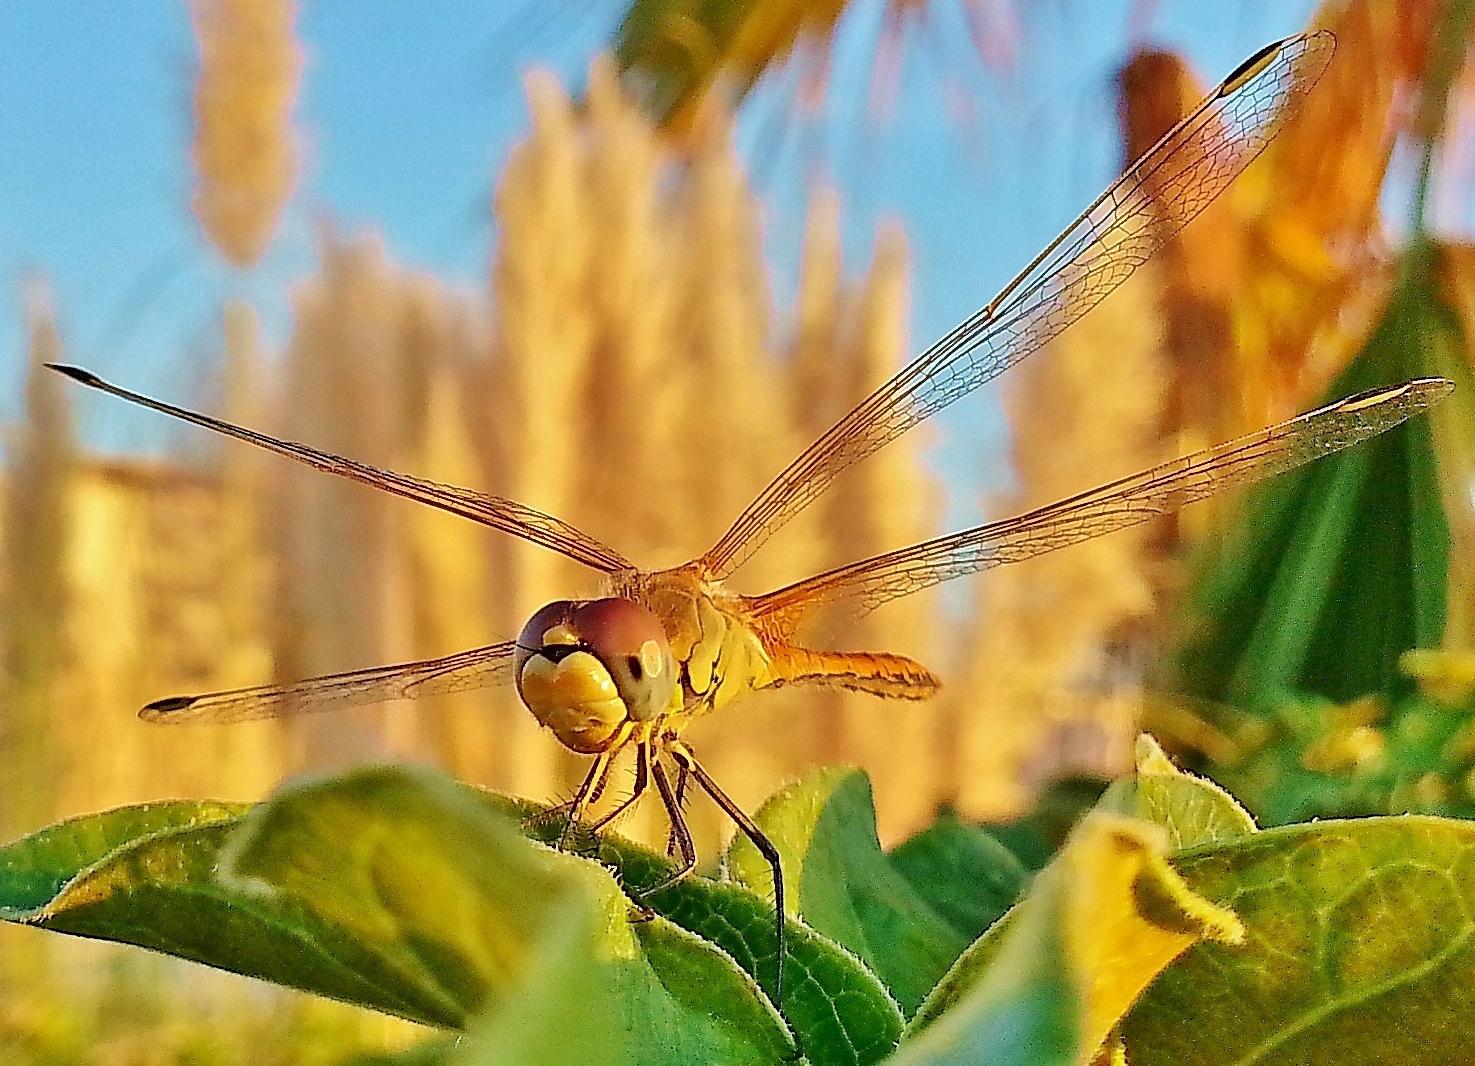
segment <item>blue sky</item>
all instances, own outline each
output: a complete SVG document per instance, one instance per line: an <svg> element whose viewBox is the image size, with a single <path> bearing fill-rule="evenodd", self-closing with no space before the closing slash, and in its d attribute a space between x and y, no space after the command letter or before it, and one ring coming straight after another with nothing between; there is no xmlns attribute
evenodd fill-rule
<svg viewBox="0 0 1475 1066"><path fill-rule="evenodd" d="M0 421L17 416L25 348L20 292L27 277L41 276L52 293L69 359L172 398L189 400L218 345L217 309L227 296L246 296L262 311L271 343L283 340L289 327L286 293L293 280L313 271L313 226L327 214L346 232L370 225L382 232L390 257L470 288L483 285L494 232L485 212L496 171L527 124L519 79L529 62L553 65L574 85L617 18L617 5L586 0L452 0L416 6L371 0L302 0L299 32L308 54L297 120L304 164L297 193L266 262L244 276L228 270L207 247L189 211L189 103L195 56L183 0L140 0L127 4L49 0L0 8ZM772 122L780 92L761 92L740 125L740 141L755 165L766 202L767 247L777 305L791 307L806 183L819 165L842 190L847 257L860 269L881 218L901 218L913 253L912 349L917 350L983 303L1109 181L1119 167L1112 78L1134 45L1146 42L1178 48L1211 83L1264 43L1302 29L1313 6L1308 0L1158 0L1013 0L1022 28L1014 73L983 70L956 36L958 0L933 0L946 71L971 90L978 117L966 126L945 118L936 47L907 50L888 124L868 126L855 116L868 85L877 0L858 0L842 27L835 71L835 112L806 135ZM939 460L944 469L980 468L977 458L996 454L1001 432L984 399L960 409ZM81 407L89 441L110 448L155 448L169 438L157 421L111 404Z"/></svg>

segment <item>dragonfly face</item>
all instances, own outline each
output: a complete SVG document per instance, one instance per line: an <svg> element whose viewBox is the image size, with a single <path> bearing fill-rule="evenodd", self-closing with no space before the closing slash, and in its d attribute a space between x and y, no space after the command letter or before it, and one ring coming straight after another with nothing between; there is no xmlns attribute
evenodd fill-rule
<svg viewBox="0 0 1475 1066"><path fill-rule="evenodd" d="M554 601L534 614L518 637L515 661L517 692L540 723L549 728L566 748L591 755L621 746L644 724L646 731L677 699L676 667L664 628L653 613L630 599L611 597L589 601Z"/></svg>
<svg viewBox="0 0 1475 1066"><path fill-rule="evenodd" d="M760 688L802 684L838 686L889 698L922 699L936 691L937 680L919 663L888 653L827 652L801 647L794 638L801 616L820 602L849 604L857 615L935 584L1056 550L1159 516L1228 488L1269 478L1383 432L1436 403L1454 387L1443 379L1418 380L1365 393L1022 515L944 536L832 569L757 597L726 592L721 584L773 534L830 488L836 477L936 413L1033 354L1099 303L1211 202L1268 145L1321 75L1335 47L1330 33L1319 32L1279 41L1248 60L1137 161L985 307L944 336L838 421L769 484L709 551L682 567L651 573L567 522L508 499L418 479L277 438L123 389L77 367L50 365L77 382L339 476L442 509L550 549L605 575L605 599L553 602L533 616L519 640L417 662L364 669L296 682L159 700L139 712L149 722L224 722L267 717L514 682L532 712L568 747L594 756L588 775L567 808L571 827L604 793L616 755L634 748L635 784L627 798L592 824L596 830L613 822L653 786L670 818L672 849L680 860L664 882L641 890L644 896L694 870L697 857L682 809L689 780L706 792L755 844L773 869L777 913L774 994L782 1009L785 904L779 853L750 817L720 789L679 736L690 718Z"/></svg>

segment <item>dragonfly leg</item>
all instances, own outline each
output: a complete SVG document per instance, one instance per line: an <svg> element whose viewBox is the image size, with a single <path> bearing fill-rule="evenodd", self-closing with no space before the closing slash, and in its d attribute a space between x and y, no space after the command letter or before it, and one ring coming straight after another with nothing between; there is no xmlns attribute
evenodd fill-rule
<svg viewBox="0 0 1475 1066"><path fill-rule="evenodd" d="M614 822L629 810L647 791L649 784L649 751L647 743L639 743L636 749L636 758L635 777L631 794L613 809L594 822L591 827L591 831L598 832Z"/></svg>
<svg viewBox="0 0 1475 1066"><path fill-rule="evenodd" d="M598 754L588 773L568 805L568 818L561 832L556 845L557 850L566 851L575 829L580 823L584 810L604 791L617 747L613 747Z"/></svg>
<svg viewBox="0 0 1475 1066"><path fill-rule="evenodd" d="M651 775L666 811L681 860L680 865L651 885L641 889L634 895L638 902L688 876L695 868L697 860L695 846L669 777L657 758L652 756L649 761Z"/></svg>
<svg viewBox="0 0 1475 1066"><path fill-rule="evenodd" d="M675 805L684 811L686 796L686 792L689 781L690 772L688 767L678 761L675 788ZM675 856L677 848L677 843L674 822L667 836L666 853L668 857Z"/></svg>
<svg viewBox="0 0 1475 1066"><path fill-rule="evenodd" d="M599 778L588 796L585 806L589 807L597 804L606 791L610 778L614 760L618 752L612 751L606 765L604 772Z"/></svg>
<svg viewBox="0 0 1475 1066"><path fill-rule="evenodd" d="M784 969L786 950L786 919L784 881L779 851L746 812L722 790L685 745L674 740L668 748L679 766L688 770L702 788L734 822L753 844L768 863L772 872L776 913L776 947L775 1002L782 1011Z"/></svg>
<svg viewBox="0 0 1475 1066"><path fill-rule="evenodd" d="M683 813L676 799L675 792L665 769L657 759L651 759L651 774L671 824L671 831L676 839L677 849L681 860L678 866L655 884L640 891L639 895L643 898L661 890L688 876L695 868L697 861L695 846Z"/></svg>

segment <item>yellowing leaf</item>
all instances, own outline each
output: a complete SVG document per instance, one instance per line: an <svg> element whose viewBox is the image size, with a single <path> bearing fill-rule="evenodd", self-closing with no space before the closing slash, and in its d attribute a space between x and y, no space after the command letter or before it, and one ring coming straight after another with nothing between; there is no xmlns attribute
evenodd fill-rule
<svg viewBox="0 0 1475 1066"><path fill-rule="evenodd" d="M1138 819L1098 809L1079 824L1054 862L1040 874L1026 899L966 952L925 1002L905 1034L897 1062L962 1061L963 1049L985 1061L1013 1062L987 1043L1006 1029L1016 1035L1037 1026L1041 1034L1054 1033L1067 1020L1075 1036L1070 1057L1061 1059L1059 1046L1040 1060L1091 1063L1142 991L1177 957L1200 939L1236 943L1244 933L1236 915L1193 893L1166 862L1168 831ZM1020 1011L1039 1015L1021 1021ZM1015 1022L1000 1026L1005 1015Z"/></svg>
<svg viewBox="0 0 1475 1066"><path fill-rule="evenodd" d="M1167 835L1163 830L1134 819L1097 812L1088 817L1062 854L1063 875L1071 882L1066 909L1066 947L1084 994L1081 1047L1093 1052L1104 1044L1108 1035L1151 981L1179 955L1201 938L1236 944L1243 938L1243 927L1233 913L1194 894L1166 862Z"/></svg>

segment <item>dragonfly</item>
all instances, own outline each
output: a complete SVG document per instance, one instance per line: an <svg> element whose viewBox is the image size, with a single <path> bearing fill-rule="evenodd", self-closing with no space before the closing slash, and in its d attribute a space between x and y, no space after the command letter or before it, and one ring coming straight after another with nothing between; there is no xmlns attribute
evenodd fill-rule
<svg viewBox="0 0 1475 1066"><path fill-rule="evenodd" d="M1225 489L1266 479L1379 434L1426 409L1454 387L1444 379L1420 379L1355 396L1013 518L943 536L845 565L761 595L741 595L723 584L768 538L829 488L839 474L1038 350L1092 309L1219 195L1282 128L1331 60L1334 38L1321 31L1272 43L1247 60L1138 160L988 304L922 353L832 426L769 483L708 552L676 568L644 571L616 550L568 523L515 501L392 472L223 421L127 390L77 366L48 365L84 385L348 479L449 512L553 550L603 575L598 596L552 602L536 612L516 639L436 658L269 685L161 699L142 708L141 718L157 723L236 722L511 683L537 720L565 747L592 758L587 775L564 808L567 827L578 826L604 795L617 760L634 753L631 793L586 827L598 834L654 789L669 819L672 868L658 883L634 893L637 903L693 872L698 856L683 813L688 789L694 781L755 845L771 869L776 916L775 1002L783 1004L786 904L781 855L752 818L724 792L681 736L692 721L760 691L785 686L831 686L891 699L921 700L935 695L941 683L922 663L889 652L845 652L803 646L796 636L802 617L819 603L845 604L858 615L935 584L1049 552L1163 515Z"/></svg>

